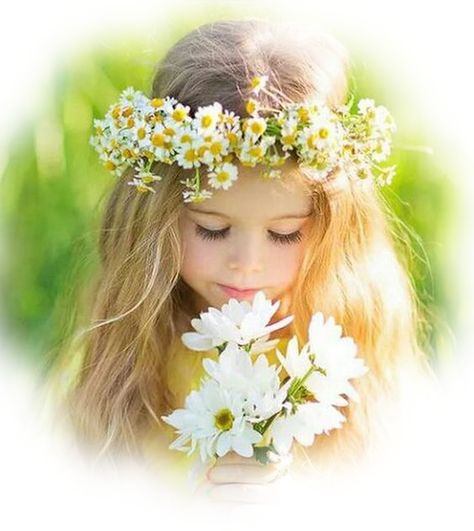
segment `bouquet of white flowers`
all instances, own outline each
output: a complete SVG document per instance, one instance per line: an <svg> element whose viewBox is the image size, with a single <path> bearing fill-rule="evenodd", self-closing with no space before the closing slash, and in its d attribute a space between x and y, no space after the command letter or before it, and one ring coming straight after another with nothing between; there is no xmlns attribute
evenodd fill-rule
<svg viewBox="0 0 474 531"><path fill-rule="evenodd" d="M200 389L191 391L185 400L185 407L160 418L177 429L179 437L168 447L191 455L198 447L203 464L232 450L244 457L254 457L261 463L277 460L290 452L294 439L305 446L312 445L315 436L341 426L346 419L335 406L346 406L348 402L343 395L358 402L359 396L348 380L364 375L368 370L362 359L356 357L357 347L351 337L341 337L342 329L331 316L325 321L321 312L313 314L309 327L308 342L300 351L296 335L289 340L285 357L277 348L276 353L281 366L269 365L265 352L273 348L279 340L267 341L272 330L281 329L293 320L293 315L268 326L269 321L278 308L281 301L272 304L260 290L255 296L252 303L231 299L218 310L211 307L190 322L196 331L183 334L182 341L190 349L201 351L217 348L218 359L205 358L202 364L208 376L202 377ZM283 367L288 375L280 382L280 373Z"/></svg>

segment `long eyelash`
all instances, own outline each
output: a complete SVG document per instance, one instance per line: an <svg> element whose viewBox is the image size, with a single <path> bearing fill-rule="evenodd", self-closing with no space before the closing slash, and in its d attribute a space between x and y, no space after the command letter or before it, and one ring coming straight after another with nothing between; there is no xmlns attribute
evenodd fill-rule
<svg viewBox="0 0 474 531"><path fill-rule="evenodd" d="M211 240L215 240L225 238L226 234L229 229L229 228L214 231L206 229L205 228L201 226L196 224L196 233L202 237L204 239Z"/></svg>
<svg viewBox="0 0 474 531"><path fill-rule="evenodd" d="M289 244L293 243L300 242L302 238L301 232L299 230L292 233L283 235L275 233L274 233L270 231L269 230L270 238L277 243Z"/></svg>
<svg viewBox="0 0 474 531"><path fill-rule="evenodd" d="M269 231L270 238L273 242L281 244L289 244L293 243L300 242L302 238L301 232L299 230L293 233L284 235L276 233ZM229 229L229 228L218 230L213 231L196 224L196 233L204 239L209 240L216 240L225 238Z"/></svg>

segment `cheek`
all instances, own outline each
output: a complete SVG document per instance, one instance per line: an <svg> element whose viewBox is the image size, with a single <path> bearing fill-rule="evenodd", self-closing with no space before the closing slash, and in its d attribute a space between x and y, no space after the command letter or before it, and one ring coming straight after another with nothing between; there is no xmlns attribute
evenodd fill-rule
<svg viewBox="0 0 474 531"><path fill-rule="evenodd" d="M269 269L274 280L283 283L290 283L296 278L304 255L304 249L303 245L298 245L290 246L279 246L271 250L269 254L270 258L270 264Z"/></svg>
<svg viewBox="0 0 474 531"><path fill-rule="evenodd" d="M183 247L184 258L181 273L184 278L191 278L195 277L202 278L212 274L214 263L217 268L219 265L219 258L217 250L217 246L212 244L214 242L207 242L196 236L194 226L190 223L186 223L183 227L181 233L181 239Z"/></svg>

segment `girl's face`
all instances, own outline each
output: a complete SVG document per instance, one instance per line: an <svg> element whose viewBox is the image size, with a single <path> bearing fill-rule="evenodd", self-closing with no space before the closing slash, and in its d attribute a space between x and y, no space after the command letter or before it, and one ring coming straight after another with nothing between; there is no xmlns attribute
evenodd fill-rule
<svg viewBox="0 0 474 531"><path fill-rule="evenodd" d="M242 300L252 300L255 293L237 294L226 290L221 286L229 286L240 289L262 289L268 299L280 299L289 294L296 277L305 252L307 235L312 221L312 199L302 184L283 173L286 185L277 179L265 180L260 176L262 170L257 167L252 168L239 165L239 177L228 190L216 190L202 185L213 192L213 196L198 204L186 203L179 221L180 232L184 253L184 261L180 272L183 279L194 291L196 311L206 311L209 306L220 307L232 297Z"/></svg>

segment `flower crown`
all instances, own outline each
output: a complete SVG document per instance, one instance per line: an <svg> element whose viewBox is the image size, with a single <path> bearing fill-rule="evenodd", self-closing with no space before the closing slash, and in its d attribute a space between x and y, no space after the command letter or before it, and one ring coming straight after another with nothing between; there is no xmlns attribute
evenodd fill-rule
<svg viewBox="0 0 474 531"><path fill-rule="evenodd" d="M131 86L122 92L117 103L111 105L103 120L94 120L95 133L90 138L90 143L98 153L106 169L119 177L126 168L133 167L136 172L129 184L141 192L156 192L150 184L163 179L150 171L155 162L178 165L185 169L195 169L194 177L179 181L187 187L183 192L184 201L197 203L212 196L212 191L201 189L200 168L206 165L209 185L215 189L228 189L238 177L236 158L245 166L265 165L262 178L271 179L281 177L280 165L295 151L300 166L310 170L308 174L311 179L323 180L341 163L350 174L362 179L374 179L378 185L390 184L395 174L396 166L380 167L377 163L384 161L390 153L392 132L396 131L394 120L385 107L375 105L373 100L368 98L358 100L358 113L350 113L353 102L353 94L346 104L330 108L323 100L311 99L301 103L290 102L277 109L263 106L256 98L250 97L246 102L248 117L242 118L222 108L220 103L199 107L193 118L189 114L190 108L170 96L150 99ZM266 87L268 76L260 76L252 79L250 86L252 96L262 92L275 97ZM261 113L270 113L265 118Z"/></svg>

